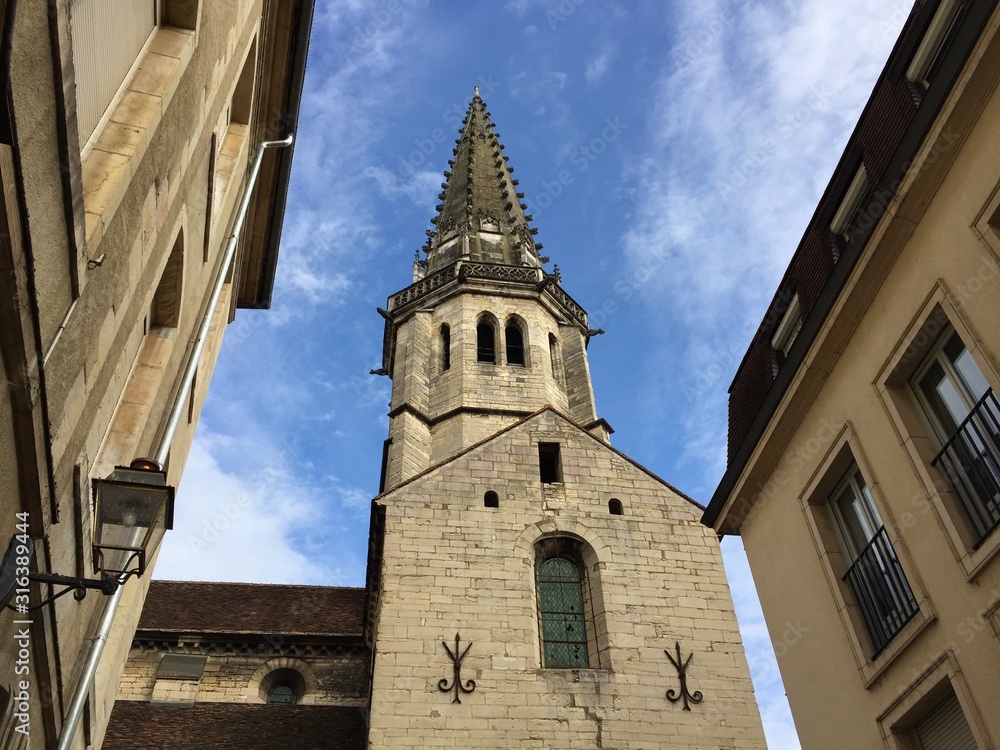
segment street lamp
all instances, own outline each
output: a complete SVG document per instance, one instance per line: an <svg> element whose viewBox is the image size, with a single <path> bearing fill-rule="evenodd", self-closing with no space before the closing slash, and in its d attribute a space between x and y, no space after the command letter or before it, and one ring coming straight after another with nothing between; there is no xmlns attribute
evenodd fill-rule
<svg viewBox="0 0 1000 750"><path fill-rule="evenodd" d="M0 568L0 605L8 605L16 589L26 589L29 581L67 586L35 607L43 605L72 590L77 601L84 598L88 589L95 589L106 595L111 595L132 575L141 576L146 569L148 558L156 549L165 531L172 528L173 520L174 488L166 484L166 475L155 462L148 459L135 459L129 467L117 467L106 479L92 479L95 524L93 545L94 567L101 577L95 579L29 572L28 568L34 544L28 532L13 535ZM24 611L19 604L18 611Z"/></svg>

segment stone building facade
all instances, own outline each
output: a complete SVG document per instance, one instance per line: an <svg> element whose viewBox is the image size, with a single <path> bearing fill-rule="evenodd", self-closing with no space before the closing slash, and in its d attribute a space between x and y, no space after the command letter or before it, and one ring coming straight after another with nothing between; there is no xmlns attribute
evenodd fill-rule
<svg viewBox="0 0 1000 750"><path fill-rule="evenodd" d="M611 427L597 415L586 352L591 335L585 311L562 289L558 268L549 273L490 117L477 92L465 117L427 244L415 264L413 285L388 298L383 369L394 380L381 495L375 499L369 589L373 601L368 624L374 645L369 747L596 748L763 748L762 728L715 534L699 525L700 506L610 446Z"/></svg>
<svg viewBox="0 0 1000 750"><path fill-rule="evenodd" d="M135 639L109 732L109 750L246 747L247 727L261 728L253 748L602 748L624 750L671 747L711 750L765 748L763 731L715 533L700 524L701 506L609 445L610 426L597 415L587 360L587 314L562 288L557 268L548 273L484 103L477 92L465 118L424 255L416 260L412 285L388 298L382 369L394 381L380 492L373 502L367 587L358 590L252 585L155 583ZM347 658L312 649L334 635L349 635L364 696L331 689ZM183 586L204 587L231 602L232 613L206 616L162 604L160 596L183 601ZM302 632L320 620L300 600L322 609L355 606L354 630ZM177 657L206 659L197 676L176 669ZM129 737L129 724L148 727ZM287 702L273 692L283 682ZM360 715L366 732L354 732Z"/></svg>
<svg viewBox="0 0 1000 750"><path fill-rule="evenodd" d="M778 650L778 662L802 745L807 748L988 749L1000 743L1000 562L1000 403L1000 153L1000 11L996 2L917 2L730 389L730 465L703 518L716 532L742 536L772 639L780 644L791 622L798 632Z"/></svg>
<svg viewBox="0 0 1000 750"><path fill-rule="evenodd" d="M223 267L249 163L261 141L285 138L295 128L312 13L312 0L65 0L21 2L0 2L0 73L0 288L0 362L7 386L0 400L0 530L4 546L22 520L36 545L31 571L94 578L92 479L106 477L114 467L168 447L165 469L169 485L178 483L226 326L238 308L269 306L291 160L291 148L265 152L232 266ZM64 595L21 618L0 618L0 741L4 747L56 748L73 695L87 696L78 728L65 730L76 748L100 746L150 576L127 583L92 688L81 675L107 599L95 591L81 601ZM20 652L14 633L27 627L29 675L13 671ZM45 584L30 586L32 605L60 590ZM200 330L208 330L201 358L193 362ZM176 433L166 427L172 414L180 415Z"/></svg>

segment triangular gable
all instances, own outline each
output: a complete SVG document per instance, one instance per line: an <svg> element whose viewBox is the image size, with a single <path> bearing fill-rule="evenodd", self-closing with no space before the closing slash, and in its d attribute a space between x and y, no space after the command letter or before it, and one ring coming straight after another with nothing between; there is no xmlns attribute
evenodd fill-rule
<svg viewBox="0 0 1000 750"><path fill-rule="evenodd" d="M405 480L398 485L376 496L374 502L386 497L408 485L486 445L497 440L507 433L531 422L546 412L550 412L606 450L616 455L703 512L705 507L633 459L598 438L581 425L550 406L546 406L470 446L442 461Z"/></svg>

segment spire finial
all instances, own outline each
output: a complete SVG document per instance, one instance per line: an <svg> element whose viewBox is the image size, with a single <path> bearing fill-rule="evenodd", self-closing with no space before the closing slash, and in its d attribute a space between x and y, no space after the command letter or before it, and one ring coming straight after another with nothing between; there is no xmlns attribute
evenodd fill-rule
<svg viewBox="0 0 1000 750"><path fill-rule="evenodd" d="M478 97L479 95L479 87L480 86L476 85L474 87L474 95Z"/></svg>

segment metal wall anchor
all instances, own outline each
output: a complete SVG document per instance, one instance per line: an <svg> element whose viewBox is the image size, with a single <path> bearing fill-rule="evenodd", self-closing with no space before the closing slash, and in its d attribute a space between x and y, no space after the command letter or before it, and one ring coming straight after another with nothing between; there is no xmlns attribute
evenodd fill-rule
<svg viewBox="0 0 1000 750"><path fill-rule="evenodd" d="M455 641L455 648L453 652L445 641L441 641L453 664L453 672L452 685L448 684L448 678L441 679L438 684L438 689L443 692L454 691L453 703L461 703L460 694L473 692L476 687L475 681L470 679L462 683L460 671L462 662L472 645L471 641L460 653L460 636L456 632Z"/></svg>
<svg viewBox="0 0 1000 750"><path fill-rule="evenodd" d="M669 701L673 703L683 699L683 710L690 711L689 702L697 704L703 700L703 695L699 690L692 693L689 692L687 684L686 670L694 654L689 654L687 658L682 662L679 643L675 642L675 647L677 656L676 661L669 650L665 650L665 654L678 671L680 683L680 690L676 691L672 689L667 691L666 696Z"/></svg>

